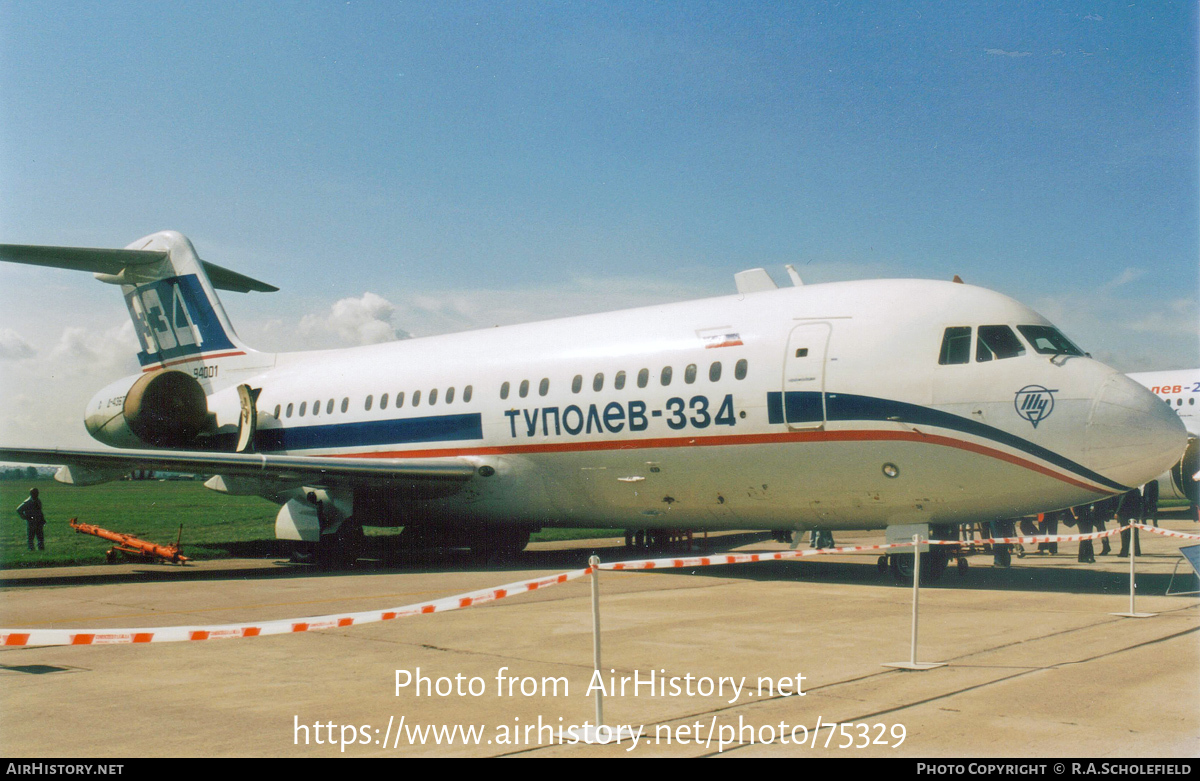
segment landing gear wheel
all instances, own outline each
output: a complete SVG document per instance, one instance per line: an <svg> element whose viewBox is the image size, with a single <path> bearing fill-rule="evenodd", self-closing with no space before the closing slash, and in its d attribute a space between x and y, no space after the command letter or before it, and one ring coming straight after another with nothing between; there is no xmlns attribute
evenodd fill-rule
<svg viewBox="0 0 1200 781"><path fill-rule="evenodd" d="M365 535L361 525L351 519L345 519L333 534L322 535L317 547L316 556L317 564L323 569L343 569L351 567L355 564L365 545Z"/></svg>
<svg viewBox="0 0 1200 781"><path fill-rule="evenodd" d="M949 556L945 551L931 546L931 550L921 555L921 563L920 584L925 585L931 584L939 579L949 564ZM890 559L890 568L894 579L901 584L911 584L913 579L914 554L891 554ZM960 565L960 572L964 569Z"/></svg>
<svg viewBox="0 0 1200 781"><path fill-rule="evenodd" d="M957 572L959 576L966 576L969 566L968 560L964 557L957 557L956 562Z"/></svg>

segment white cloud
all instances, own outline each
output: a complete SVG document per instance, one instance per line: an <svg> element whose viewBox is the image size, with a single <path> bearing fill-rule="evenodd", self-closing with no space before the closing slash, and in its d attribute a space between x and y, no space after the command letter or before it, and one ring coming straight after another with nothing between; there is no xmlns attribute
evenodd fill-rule
<svg viewBox="0 0 1200 781"><path fill-rule="evenodd" d="M1146 275L1148 271L1142 268L1126 268L1123 272L1107 284L1106 288L1116 288L1130 283Z"/></svg>
<svg viewBox="0 0 1200 781"><path fill-rule="evenodd" d="M406 332L398 330L391 322L396 309L391 302L374 293L367 292L360 298L345 298L334 303L328 315L306 315L299 322L299 334L308 347L325 347L358 346L385 342L408 337Z"/></svg>
<svg viewBox="0 0 1200 781"><path fill-rule="evenodd" d="M1012 52L996 48L985 48L985 53L994 56L1003 56L1013 58L1018 58L1031 56L1032 52L1020 52L1012 51Z"/></svg>
<svg viewBox="0 0 1200 781"><path fill-rule="evenodd" d="M0 375L0 397L5 400L6 414L0 423L0 442L11 445L44 446L95 446L84 430L82 422L87 402L102 387L121 377L135 374L139 370L136 358L138 347L132 323L126 318L121 324L103 328L70 327L63 329L56 341L39 349L31 346L21 337L14 334L19 342L30 348L28 354L18 360L9 361Z"/></svg>
<svg viewBox="0 0 1200 781"><path fill-rule="evenodd" d="M11 329L0 329L0 360L12 360L32 357L35 351L18 333Z"/></svg>

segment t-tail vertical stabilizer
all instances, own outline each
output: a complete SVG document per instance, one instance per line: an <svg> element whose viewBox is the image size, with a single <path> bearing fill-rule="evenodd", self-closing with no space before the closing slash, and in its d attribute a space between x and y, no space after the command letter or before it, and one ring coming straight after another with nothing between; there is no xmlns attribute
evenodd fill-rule
<svg viewBox="0 0 1200 781"><path fill-rule="evenodd" d="M144 237L120 250L108 249L19 245L0 245L0 260L92 272L100 281L120 286L140 344L138 359L144 372L167 368L182 369L207 382L214 389L228 385L204 367L218 360L230 380L273 364L273 356L252 350L238 338L215 292L216 288L241 292L270 292L278 289L199 258L190 240L176 231L163 231Z"/></svg>

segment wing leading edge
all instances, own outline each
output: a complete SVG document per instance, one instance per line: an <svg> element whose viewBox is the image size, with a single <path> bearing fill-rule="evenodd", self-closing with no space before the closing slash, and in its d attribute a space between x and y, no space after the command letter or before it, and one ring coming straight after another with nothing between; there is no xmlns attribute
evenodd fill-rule
<svg viewBox="0 0 1200 781"><path fill-rule="evenodd" d="M421 487L453 490L471 478L476 472L475 465L461 459L390 459L293 456L252 453L209 453L186 451L143 450L99 451L41 448L0 448L0 460L35 464L62 465L98 473L122 473L137 469L200 473L278 482L333 486L361 484L397 484L408 487Z"/></svg>

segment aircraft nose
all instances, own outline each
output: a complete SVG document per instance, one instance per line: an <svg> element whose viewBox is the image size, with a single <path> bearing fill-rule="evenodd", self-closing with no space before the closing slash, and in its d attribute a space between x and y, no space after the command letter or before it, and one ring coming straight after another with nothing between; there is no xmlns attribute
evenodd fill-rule
<svg viewBox="0 0 1200 781"><path fill-rule="evenodd" d="M1138 486L1157 478L1177 462L1186 444L1186 431L1178 415L1155 395L1126 376L1115 372L1104 381L1092 406L1087 424L1085 441L1089 464L1098 472L1125 485Z"/></svg>

